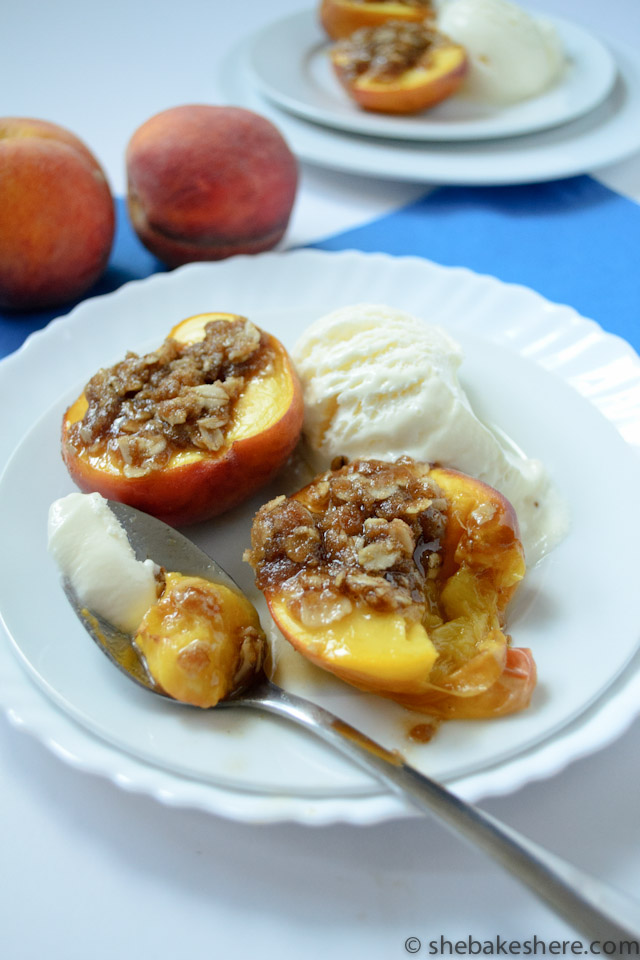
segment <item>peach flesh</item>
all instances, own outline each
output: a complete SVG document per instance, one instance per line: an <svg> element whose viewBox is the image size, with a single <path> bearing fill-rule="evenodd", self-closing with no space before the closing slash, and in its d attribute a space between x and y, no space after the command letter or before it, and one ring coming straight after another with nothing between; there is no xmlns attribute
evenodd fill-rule
<svg viewBox="0 0 640 960"><path fill-rule="evenodd" d="M146 613L138 629L135 642L145 658L150 673L166 694L200 708L210 708L248 682L261 669L264 653L264 636L257 613L246 597L224 585L169 571L165 579L165 587L159 600Z"/></svg>
<svg viewBox="0 0 640 960"><path fill-rule="evenodd" d="M451 43L439 47L428 55L423 64L419 63L392 79L374 79L366 72L355 77L351 76L349 58L342 50L336 49L332 54L332 63L336 76L348 95L364 110L390 114L411 114L426 110L453 95L460 87L468 71L468 62L465 49L458 45Z"/></svg>

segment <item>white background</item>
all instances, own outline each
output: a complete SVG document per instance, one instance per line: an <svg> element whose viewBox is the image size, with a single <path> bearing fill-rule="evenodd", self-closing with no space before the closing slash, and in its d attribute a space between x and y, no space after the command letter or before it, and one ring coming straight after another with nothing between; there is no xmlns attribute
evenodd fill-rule
<svg viewBox="0 0 640 960"><path fill-rule="evenodd" d="M412 935L426 943L442 933L447 937L573 939L574 933L496 867L427 820L402 821L371 827L249 826L194 812L170 809L74 770L0 717L0 957L10 960L99 960L140 957L325 958L380 960L406 956L403 944ZM68 127L87 142L105 166L116 193L124 192L124 150L135 128L156 111L185 102L216 102L215 64L242 35L279 16L308 7L299 0L158 0L154 3L21 0L0 11L0 114L42 117ZM546 782L531 784L514 795L485 802L488 810L547 847L628 892L640 895L639 798L640 792L640 723L616 743ZM305 168L288 243L316 239L369 219L424 192L424 188L333 174ZM575 20L640 51L640 4L635 0L540 0L536 9ZM636 198L640 198L640 163L637 157L599 173L602 180Z"/></svg>

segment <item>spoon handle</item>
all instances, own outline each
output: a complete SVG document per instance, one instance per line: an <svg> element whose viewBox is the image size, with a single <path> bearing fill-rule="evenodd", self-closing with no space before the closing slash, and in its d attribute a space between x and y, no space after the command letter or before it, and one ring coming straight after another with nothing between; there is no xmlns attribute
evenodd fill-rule
<svg viewBox="0 0 640 960"><path fill-rule="evenodd" d="M284 690L266 680L242 698L243 704L292 720L329 743L424 812L435 814L449 828L486 852L528 887L555 912L592 941L638 941L640 937L640 905L544 849L478 808L462 800L438 783L406 764L400 753L388 750L322 708Z"/></svg>

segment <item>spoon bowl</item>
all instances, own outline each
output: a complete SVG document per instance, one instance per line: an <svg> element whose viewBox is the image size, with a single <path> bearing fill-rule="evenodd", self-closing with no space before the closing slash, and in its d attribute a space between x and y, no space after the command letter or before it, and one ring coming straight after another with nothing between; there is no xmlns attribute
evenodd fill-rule
<svg viewBox="0 0 640 960"><path fill-rule="evenodd" d="M463 801L441 784L407 764L399 751L387 749L325 709L277 686L260 670L249 684L217 704L216 709L221 707L254 709L294 722L338 750L422 812L433 814L452 830L493 857L576 929L593 940L640 940L640 905L550 853L478 808ZM126 532L137 559L141 561L149 559L168 570L213 581L239 592L239 588L222 567L179 532L156 519L124 504L108 501L109 507ZM151 676L133 638L87 608L68 581L63 580L63 588L70 603L88 633L107 657L137 685L174 703L195 708L167 695Z"/></svg>
<svg viewBox="0 0 640 960"><path fill-rule="evenodd" d="M181 533L154 517L125 504L114 501L108 501L109 508L124 529L137 560L143 562L149 559L164 569L220 583L240 593L240 589L222 567ZM133 638L93 611L88 610L75 591L72 584L65 578L62 585L68 600L87 631L97 645L113 664L137 684L157 695L177 703L152 677L140 652L133 642Z"/></svg>

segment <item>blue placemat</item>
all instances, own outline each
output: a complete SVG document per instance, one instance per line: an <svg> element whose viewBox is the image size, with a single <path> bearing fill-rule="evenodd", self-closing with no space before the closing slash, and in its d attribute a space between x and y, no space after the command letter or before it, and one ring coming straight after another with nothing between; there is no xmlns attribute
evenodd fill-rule
<svg viewBox="0 0 640 960"><path fill-rule="evenodd" d="M561 181L518 187L466 188L445 187L434 190L416 202L365 225L312 245L327 250L353 249L419 255L445 265L465 266L478 272L491 274L505 281L528 285L553 301L572 305L581 313L599 322L604 329L622 336L640 351L640 271L637 264L640 247L640 206L605 187L586 175ZM165 269L139 242L130 225L123 199L117 205L117 230L111 259L105 275L87 296L108 292L132 279L142 278ZM31 331L40 329L54 317L68 312L76 304L69 304L66 308L22 316L0 314L0 357L17 348Z"/></svg>
<svg viewBox="0 0 640 960"><path fill-rule="evenodd" d="M351 247L366 251L385 251L397 255L416 254L448 266L465 266L477 272L491 274L505 281L529 286L552 301L570 305L609 331L621 335L640 351L640 205L617 194L586 175L565 180L530 186L478 188L440 188L400 211L315 245L331 251Z"/></svg>

